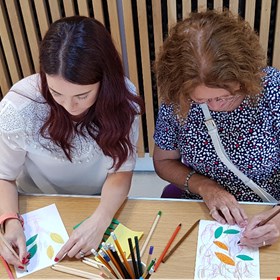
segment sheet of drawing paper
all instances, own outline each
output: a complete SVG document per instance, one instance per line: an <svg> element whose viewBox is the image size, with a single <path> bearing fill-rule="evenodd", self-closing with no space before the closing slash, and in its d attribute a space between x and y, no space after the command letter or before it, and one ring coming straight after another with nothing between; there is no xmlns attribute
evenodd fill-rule
<svg viewBox="0 0 280 280"><path fill-rule="evenodd" d="M260 279L259 254L259 250L237 245L237 243L241 237L243 229L236 225L233 226L229 225L223 225L215 221L211 221L201 220L199 226L197 249L195 271L195 275L194 279L253 279Z"/></svg>
<svg viewBox="0 0 280 280"><path fill-rule="evenodd" d="M26 237L26 241L27 249L30 253L31 257L30 261L27 267L28 272L23 272L15 267L17 278L25 276L41 269L52 265L56 263L54 259L56 255L65 242L69 239L69 237L61 218L59 213L55 204L54 204L32 211L22 215L24 220L24 232Z"/></svg>

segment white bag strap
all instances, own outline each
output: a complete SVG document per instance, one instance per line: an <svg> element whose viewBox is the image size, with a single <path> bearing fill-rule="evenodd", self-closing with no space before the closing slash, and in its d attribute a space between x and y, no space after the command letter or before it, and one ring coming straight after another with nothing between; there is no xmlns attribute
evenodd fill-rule
<svg viewBox="0 0 280 280"><path fill-rule="evenodd" d="M242 180L244 184L251 188L252 192L253 191L262 198L263 202L279 203L278 202L273 196L272 196L250 179L235 166L229 158L225 151L220 139L215 122L214 121L211 116L210 112L206 103L202 104L199 104L203 112L205 120L205 124L208 130L208 132L211 138L216 151L221 160L228 168L230 170L238 177Z"/></svg>

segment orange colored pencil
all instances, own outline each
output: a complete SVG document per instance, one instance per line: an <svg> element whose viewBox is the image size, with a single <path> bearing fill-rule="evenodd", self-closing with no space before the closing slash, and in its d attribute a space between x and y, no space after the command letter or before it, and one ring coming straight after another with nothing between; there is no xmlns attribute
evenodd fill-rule
<svg viewBox="0 0 280 280"><path fill-rule="evenodd" d="M15 279L11 270L9 266L5 260L1 255L0 258L0 259L3 264L4 267L9 277L9 279L13 280Z"/></svg>
<svg viewBox="0 0 280 280"><path fill-rule="evenodd" d="M181 228L182 224L180 223L176 228L172 235L163 251L160 256L158 260L155 265L154 271L156 271L166 254L168 250L178 233Z"/></svg>
<svg viewBox="0 0 280 280"><path fill-rule="evenodd" d="M116 246L123 260L123 263L129 274L132 280L133 279L135 278L135 276L126 258L122 249L116 236L114 232L111 232L111 235Z"/></svg>

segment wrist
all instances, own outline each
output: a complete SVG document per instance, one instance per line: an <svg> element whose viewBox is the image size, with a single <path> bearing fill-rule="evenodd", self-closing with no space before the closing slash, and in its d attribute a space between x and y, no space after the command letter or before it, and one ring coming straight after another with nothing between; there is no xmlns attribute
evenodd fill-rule
<svg viewBox="0 0 280 280"><path fill-rule="evenodd" d="M189 194L193 194L192 193L189 188L189 182L192 176L196 174L195 170L191 170L186 176L185 178L184 187L184 191Z"/></svg>
<svg viewBox="0 0 280 280"><path fill-rule="evenodd" d="M5 213L0 216L0 229L3 234L5 231L5 225L6 225L8 221L12 220L16 220L19 221L22 227L24 226L24 221L22 217L19 213L15 213L9 212L10 213Z"/></svg>
<svg viewBox="0 0 280 280"><path fill-rule="evenodd" d="M219 188L219 187L216 182L209 178L203 175L197 174L199 176L194 177L192 182L192 186L196 191L196 193L202 197L206 194L204 193L208 191L213 191L217 188Z"/></svg>

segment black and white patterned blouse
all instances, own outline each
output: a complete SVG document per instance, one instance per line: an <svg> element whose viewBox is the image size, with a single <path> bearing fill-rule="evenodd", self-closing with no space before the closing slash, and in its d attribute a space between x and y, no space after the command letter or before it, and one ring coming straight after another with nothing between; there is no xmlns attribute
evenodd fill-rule
<svg viewBox="0 0 280 280"><path fill-rule="evenodd" d="M272 67L268 67L264 69L266 75L263 79L264 86L263 93L259 98L257 105L253 105L248 98L245 98L239 107L233 111L229 112L220 112L210 111L213 119L216 123L221 140L226 152L233 163L252 180L268 192L278 200L280 200L280 104L280 71ZM175 150L179 149L183 162L199 173L208 177L216 181L232 194L240 201L262 201L257 195L230 171L221 161L217 155L206 127L204 123L204 116L198 104L192 104L188 116L183 124L179 122L179 118L174 113L172 105L162 104L159 111L154 138L156 144L163 150ZM196 195L192 195L188 198L202 198Z"/></svg>

